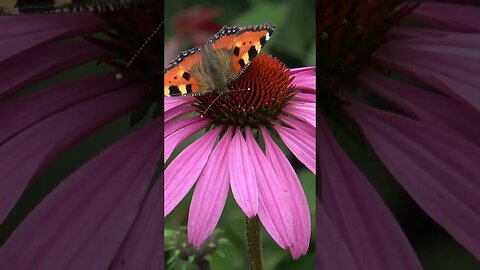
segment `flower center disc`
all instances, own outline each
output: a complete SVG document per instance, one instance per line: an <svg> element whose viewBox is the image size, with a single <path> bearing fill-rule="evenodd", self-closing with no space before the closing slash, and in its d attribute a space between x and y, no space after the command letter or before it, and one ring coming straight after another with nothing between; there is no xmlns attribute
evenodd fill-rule
<svg viewBox="0 0 480 270"><path fill-rule="evenodd" d="M216 124L243 126L255 126L267 124L275 119L287 102L294 94L294 90L291 84L293 80L290 76L290 70L281 62L275 58L267 54L262 53L255 58L243 74L237 79L231 82L228 87L231 89L226 95L220 97L214 102L217 97L216 93L206 95L197 97L197 101L195 105L200 109L200 113L211 120ZM209 106L211 107L204 113Z"/></svg>

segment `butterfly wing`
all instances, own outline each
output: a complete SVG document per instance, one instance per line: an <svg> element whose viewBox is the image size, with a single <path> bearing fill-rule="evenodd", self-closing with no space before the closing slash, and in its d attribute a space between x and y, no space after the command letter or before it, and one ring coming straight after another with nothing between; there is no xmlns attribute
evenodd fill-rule
<svg viewBox="0 0 480 270"><path fill-rule="evenodd" d="M204 55L204 52L201 47L195 47L178 55L175 60L170 63L165 70L164 75L164 96L178 96L197 95L202 93L200 82L191 71L192 67L202 59Z"/></svg>

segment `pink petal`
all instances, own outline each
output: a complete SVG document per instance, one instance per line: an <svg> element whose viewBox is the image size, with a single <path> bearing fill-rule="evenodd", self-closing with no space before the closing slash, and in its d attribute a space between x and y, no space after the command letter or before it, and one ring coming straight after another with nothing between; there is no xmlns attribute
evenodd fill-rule
<svg viewBox="0 0 480 270"><path fill-rule="evenodd" d="M480 226L480 181L480 170L478 164L480 157L480 149L472 144L434 127L405 117L382 111L368 108L356 104L348 111L355 118L378 155L392 174L413 198L427 213L475 256L480 259L480 235L477 230Z"/></svg>
<svg viewBox="0 0 480 270"><path fill-rule="evenodd" d="M185 106L179 106L172 109L164 113L164 122L168 122L170 120L178 117L183 116L187 114L195 111L197 109L193 106L187 105Z"/></svg>
<svg viewBox="0 0 480 270"><path fill-rule="evenodd" d="M249 219L257 215L258 207L258 194L257 181L252 161L247 146L239 127L236 131L229 148L228 157L228 164L230 180L233 195L237 203Z"/></svg>
<svg viewBox="0 0 480 270"><path fill-rule="evenodd" d="M86 12L78 12L80 13L58 14L45 14L21 16L0 16L0 25L2 25L2 30L0 33L0 63L10 57L50 40L59 38L96 32L102 29L103 22L97 16L92 13Z"/></svg>
<svg viewBox="0 0 480 270"><path fill-rule="evenodd" d="M166 216L170 213L189 191L198 178L208 160L216 139L222 130L223 128L219 127L205 134L183 150L169 165L164 172L164 192L165 196L164 209L164 216Z"/></svg>
<svg viewBox="0 0 480 270"><path fill-rule="evenodd" d="M283 108L283 112L294 116L308 123L314 127L316 126L316 120L315 122L316 112L316 107L315 103L299 102L295 101L291 101Z"/></svg>
<svg viewBox="0 0 480 270"><path fill-rule="evenodd" d="M291 76L295 77L292 83L295 87L297 89L302 90L309 93L315 93L316 91L316 68L314 67L305 67L307 68L292 69L291 72Z"/></svg>
<svg viewBox="0 0 480 270"><path fill-rule="evenodd" d="M292 153L311 171L315 174L316 173L315 150L315 140L308 136L304 136L303 132L292 129L276 125L274 127L280 136L283 141L287 146Z"/></svg>
<svg viewBox="0 0 480 270"><path fill-rule="evenodd" d="M416 117L424 122L437 126L463 137L480 146L480 127L472 124L480 119L480 113L469 106L450 98L417 88L413 86L393 80L372 71L373 72L365 72L360 75L360 79L363 84L367 85L369 89L378 95L397 105L412 116Z"/></svg>
<svg viewBox="0 0 480 270"><path fill-rule="evenodd" d="M0 96L8 94L23 87L30 85L53 74L60 72L72 67L92 61L106 55L107 52L91 44L84 42L71 43L59 42L49 42L5 60L2 64L4 68L0 74Z"/></svg>
<svg viewBox="0 0 480 270"><path fill-rule="evenodd" d="M363 269L379 270L390 269L394 270L415 269L422 269L421 265L407 239L397 222L384 203L365 177L343 151L332 135L323 118L321 116L319 120L320 126L319 142L320 154L320 161L322 185L322 201L326 211L333 222L342 234L359 267Z"/></svg>
<svg viewBox="0 0 480 270"><path fill-rule="evenodd" d="M118 251L109 269L110 270L140 269L145 270L155 270L162 269L164 264L163 253L163 193L163 187L160 181L156 181L152 188L149 192L141 209L121 246Z"/></svg>
<svg viewBox="0 0 480 270"><path fill-rule="evenodd" d="M164 142L165 147L164 154L164 162L166 162L177 146L185 140L202 129L207 127L210 125L210 121L199 117L200 116L191 117L182 119L174 123L168 123L165 125Z"/></svg>
<svg viewBox="0 0 480 270"><path fill-rule="evenodd" d="M309 124L305 123L305 122L294 119L280 114L277 118L295 130L305 132L305 134L309 136L314 140L315 140L316 134L316 129Z"/></svg>
<svg viewBox="0 0 480 270"><path fill-rule="evenodd" d="M33 211L19 226L0 250L0 269L27 269L73 269L107 269L127 234L137 215L162 152L161 140L157 140L162 131L162 122L155 121L109 148L80 168L63 182L38 205Z"/></svg>
<svg viewBox="0 0 480 270"><path fill-rule="evenodd" d="M292 100L299 101L315 103L316 101L316 96L315 94L305 93L296 93Z"/></svg>
<svg viewBox="0 0 480 270"><path fill-rule="evenodd" d="M120 87L125 87L127 81L124 80L120 81L115 79L113 73L98 75L64 84L43 89L24 96L8 99L3 102L0 101L0 136L0 143L5 141L16 134L38 122L46 118L56 114L70 107L105 93L116 90Z"/></svg>
<svg viewBox="0 0 480 270"><path fill-rule="evenodd" d="M229 127L226 133L213 151L198 181L191 201L188 219L188 239L196 248L200 247L203 243L211 234L215 228L219 220L225 204L229 188L228 163L227 155L230 144L233 131L233 127Z"/></svg>
<svg viewBox="0 0 480 270"><path fill-rule="evenodd" d="M466 6L451 4L429 3L423 2L408 16L414 19L434 26L438 28L451 31L468 32L480 32L480 26L474 22L478 20L478 14L480 13L480 9L472 6Z"/></svg>
<svg viewBox="0 0 480 270"><path fill-rule="evenodd" d="M193 103L196 99L194 97L190 97L186 96L185 97L181 96L182 97L164 97L164 112L166 112L178 106L185 104L189 104Z"/></svg>
<svg viewBox="0 0 480 270"><path fill-rule="evenodd" d="M127 88L123 87L113 92L93 98L71 107L40 122L24 130L8 141L0 149L0 175L4 176L0 178L0 220L3 220L29 182L39 173L59 154L71 145L90 134L99 128L145 101L147 97L147 88L131 85Z"/></svg>
<svg viewBox="0 0 480 270"><path fill-rule="evenodd" d="M348 247L337 228L330 219L324 209L321 203L317 199L316 206L317 234L316 263L317 269L324 270L360 270Z"/></svg>
<svg viewBox="0 0 480 270"><path fill-rule="evenodd" d="M286 194L286 201L289 205L293 220L294 234L293 245L291 248L291 252L294 259L298 259L300 256L305 255L308 250L310 238L311 223L310 218L310 213L306 197L297 175L289 161L270 136L267 130L263 127L261 127L262 134L265 142L266 154L267 159L276 173L281 183L288 191Z"/></svg>
<svg viewBox="0 0 480 270"><path fill-rule="evenodd" d="M267 231L277 243L277 244L283 248L293 247L295 242L295 234L292 216L287 195L289 191L286 184L280 181L272 166L265 156L255 140L250 129L247 126L245 129L247 146L249 155L252 162L257 181L259 195L258 200L259 204L258 215L262 223Z"/></svg>

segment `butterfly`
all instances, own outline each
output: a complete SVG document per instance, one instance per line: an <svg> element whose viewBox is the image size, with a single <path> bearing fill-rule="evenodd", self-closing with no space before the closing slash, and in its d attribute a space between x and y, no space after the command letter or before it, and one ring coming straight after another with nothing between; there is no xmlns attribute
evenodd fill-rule
<svg viewBox="0 0 480 270"><path fill-rule="evenodd" d="M164 96L198 96L210 93L218 93L220 96L229 92L228 84L239 77L248 67L253 60L260 52L272 35L275 29L273 25L265 24L242 27L231 27L225 26L204 44L180 53L165 69L164 74Z"/></svg>
<svg viewBox="0 0 480 270"><path fill-rule="evenodd" d="M10 15L15 14L38 13L55 13L64 12L87 11L108 11L129 8L127 7L134 6L146 5L153 2L155 0L15 0L0 2L0 14L8 14Z"/></svg>

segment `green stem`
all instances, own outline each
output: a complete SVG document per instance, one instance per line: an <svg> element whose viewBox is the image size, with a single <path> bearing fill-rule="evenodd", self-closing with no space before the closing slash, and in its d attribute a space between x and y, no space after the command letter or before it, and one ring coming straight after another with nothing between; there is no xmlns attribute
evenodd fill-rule
<svg viewBox="0 0 480 270"><path fill-rule="evenodd" d="M263 270L262 246L261 242L260 227L260 222L258 216L256 216L251 219L246 218L247 243L248 254L250 267L251 270Z"/></svg>

